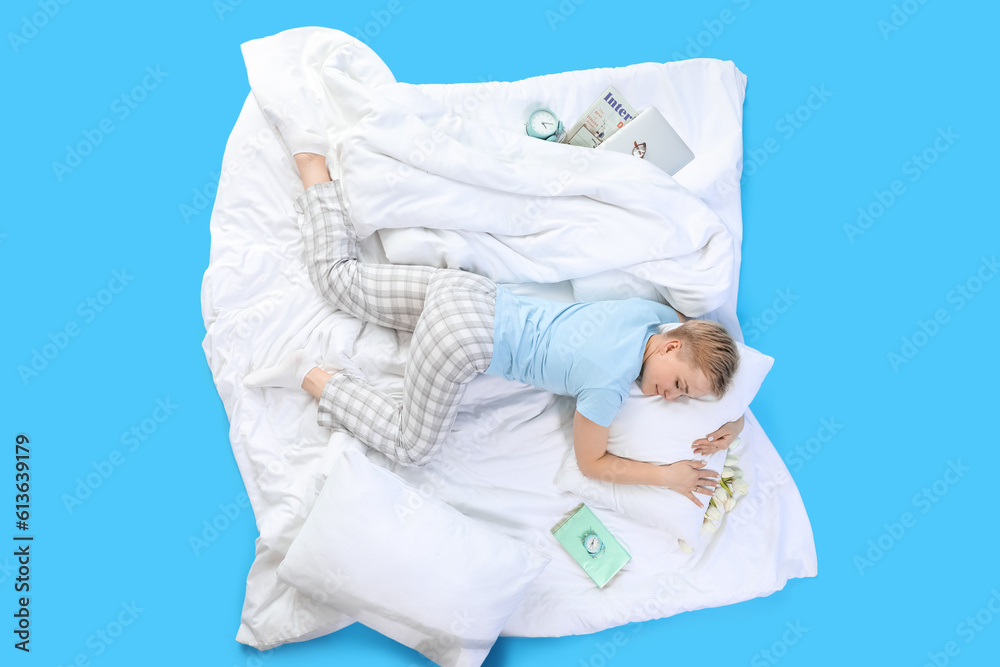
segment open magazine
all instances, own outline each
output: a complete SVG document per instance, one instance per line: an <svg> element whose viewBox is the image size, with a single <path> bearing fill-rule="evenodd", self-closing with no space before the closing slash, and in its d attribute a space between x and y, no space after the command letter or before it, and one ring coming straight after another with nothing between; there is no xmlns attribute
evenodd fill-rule
<svg viewBox="0 0 1000 667"><path fill-rule="evenodd" d="M605 141L628 122L638 115L637 111L625 101L623 97L613 86L609 86L581 117L565 134L561 142L586 147L595 148Z"/></svg>

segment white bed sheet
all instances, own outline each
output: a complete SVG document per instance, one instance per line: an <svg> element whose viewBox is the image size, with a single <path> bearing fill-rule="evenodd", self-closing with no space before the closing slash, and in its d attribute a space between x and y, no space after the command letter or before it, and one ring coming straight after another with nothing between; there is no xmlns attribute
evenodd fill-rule
<svg viewBox="0 0 1000 667"><path fill-rule="evenodd" d="M409 338L336 312L317 296L304 267L292 203L301 186L289 157L251 93L227 143L219 189L211 220L212 250L202 290L206 356L231 423L230 440L260 531L236 640L262 649L326 634L353 621L274 579L274 572L314 504L336 448L358 445L352 437L315 424L315 402L303 392L245 389L240 380L248 369L269 362L294 345L336 358L335 349L350 351L375 385L397 393ZM557 491L552 481L563 457L570 453L573 400L491 376L479 376L469 386L455 428L439 457L425 468L399 468L375 452L371 458L395 470L423 494L435 494L468 515L553 554L553 562L531 586L522 605L508 620L503 635L554 636L592 632L631 622L666 617L683 611L734 603L780 590L790 578L816 576L817 566L812 531L800 496L780 457L752 414L748 414L740 460L752 490L726 519L708 550L689 557L681 552L674 537L609 512L598 514L632 554L633 559L607 587L598 590L551 536L549 528L579 500ZM747 78L731 62L706 59L570 72L493 85L488 104L469 105L484 84L397 84L368 48L341 32L312 27L275 36L288 59L278 63L292 73L329 48L344 44L365 57L352 63L403 98L415 91L465 117L489 123L518 116L534 105L559 105L565 120L572 120L611 82L635 107L658 106L696 153L696 160L676 175L676 182L721 218L733 241L731 280L720 306L708 313L742 340L735 312L742 232L739 181L742 165L742 108ZM509 256L482 260L483 230L406 228L401 208L396 220L361 243L365 260L407 262L466 268L470 261L489 274L511 267ZM630 284L639 296L659 286L627 278L627 272L614 269L548 284L511 284L516 291L565 300ZM359 199L351 205L362 218L364 205ZM523 265L541 262L528 256Z"/></svg>

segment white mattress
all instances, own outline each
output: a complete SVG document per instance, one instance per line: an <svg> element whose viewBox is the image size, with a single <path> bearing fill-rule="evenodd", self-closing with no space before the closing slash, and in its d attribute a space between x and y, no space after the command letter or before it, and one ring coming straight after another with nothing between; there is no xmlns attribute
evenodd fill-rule
<svg viewBox="0 0 1000 667"><path fill-rule="evenodd" d="M242 376L294 345L336 358L333 350L348 350L376 386L399 392L409 336L361 323L323 303L308 280L292 204L301 187L285 147L262 112L272 79L294 79L309 70L323 75L301 78L303 89L336 88L338 67L381 97L334 112L325 122L353 214L373 234L362 243L363 259L475 269L522 292L565 301L630 285L637 296L652 294L712 306L707 312L742 341L736 311L742 228L739 181L742 165L742 110L746 78L731 61L703 59L561 73L514 82L489 83L487 101L470 105L484 84L400 84L369 48L340 31L309 27L244 44L252 90L228 140L211 226L211 255L202 290L206 356L231 423L230 440L260 530L236 640L262 648L324 635L353 621L276 580L273 573L311 510L337 447L354 446L352 436L316 425L316 402L303 391L246 389ZM784 464L751 412L747 416L740 462L752 487L703 553L685 556L672 536L606 510L598 514L634 558L606 588L598 589L552 538L549 527L580 500L557 490L552 479L571 446L574 400L484 374L470 383L453 433L436 460L424 468L397 467L376 452L369 455L424 492L438 496L467 515L551 553L554 557L505 626L503 635L554 636L592 632L631 622L661 618L688 610L734 603L780 590L790 578L816 576L814 541L805 508ZM640 173L662 199L688 213L659 221L639 210L645 189L627 190L634 178L590 194L563 192L550 210L567 218L549 229L513 230L489 219L490 205L540 194L518 180L529 175L514 168L496 189L483 186L499 167L474 165L469 177L450 171L448 149L422 162L419 188L390 193L401 201L373 192L383 178L388 150L374 146L388 131L377 123L365 128L365 109L417 99L482 128L511 126L536 105L557 108L565 121L573 121L610 82L637 108L655 104L694 151L696 159L673 178ZM691 239L692 247L652 262L666 281L638 280L651 274L630 253L649 244L617 228L623 242L595 247L605 232L599 226L582 235L572 219L589 205L600 223L611 209L636 216L636 225L675 225L674 238ZM718 272L721 288L690 289L668 277L712 258L726 258ZM529 163L545 146L503 139L494 149L515 146ZM701 216L697 234L688 232L691 216ZM420 120L431 116L409 105Z"/></svg>

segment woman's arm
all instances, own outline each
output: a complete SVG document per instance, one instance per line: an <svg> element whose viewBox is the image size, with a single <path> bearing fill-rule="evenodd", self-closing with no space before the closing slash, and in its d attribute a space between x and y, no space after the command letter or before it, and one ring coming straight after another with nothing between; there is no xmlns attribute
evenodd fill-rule
<svg viewBox="0 0 1000 667"><path fill-rule="evenodd" d="M711 495L717 484L717 472L702 469L705 463L700 461L681 461L668 465L660 465L619 457L606 450L609 429L593 422L577 411L574 418L574 449L580 471L586 476L614 483L665 486L686 496L701 508L703 504L692 494L697 493Z"/></svg>
<svg viewBox="0 0 1000 667"><path fill-rule="evenodd" d="M573 436L575 453L580 470L586 476L620 484L639 484L665 486L667 474L663 466L623 458L609 453L606 449L609 429L593 422L577 411L574 418Z"/></svg>

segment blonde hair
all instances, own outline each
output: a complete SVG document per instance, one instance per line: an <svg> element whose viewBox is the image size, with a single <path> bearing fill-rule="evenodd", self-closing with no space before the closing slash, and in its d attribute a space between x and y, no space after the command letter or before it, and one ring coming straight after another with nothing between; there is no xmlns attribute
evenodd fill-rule
<svg viewBox="0 0 1000 667"><path fill-rule="evenodd" d="M679 339L685 344L681 349L681 359L704 372L710 384L714 395L720 397L729 389L739 364L739 352L735 342L726 329L718 323L710 320L689 320L668 330L670 335Z"/></svg>

